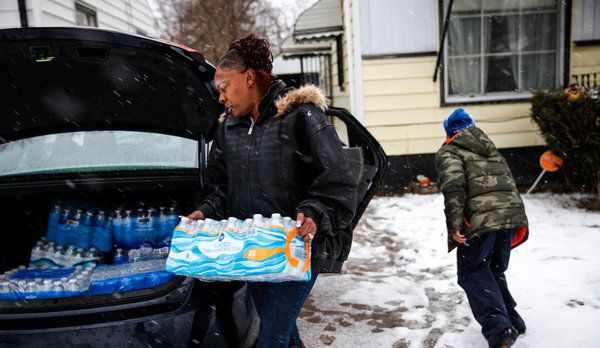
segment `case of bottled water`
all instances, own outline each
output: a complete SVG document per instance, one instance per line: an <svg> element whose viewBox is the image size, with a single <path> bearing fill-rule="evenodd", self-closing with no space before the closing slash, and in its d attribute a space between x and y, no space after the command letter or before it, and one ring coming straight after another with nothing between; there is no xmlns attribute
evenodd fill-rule
<svg viewBox="0 0 600 348"><path fill-rule="evenodd" d="M166 246L158 248L153 247L150 243L145 242L139 248L127 250L121 248L117 248L115 252L113 264L118 264L130 262L135 262L151 260L156 259L166 259L169 253L170 247Z"/></svg>
<svg viewBox="0 0 600 348"><path fill-rule="evenodd" d="M33 268L53 267L66 268L79 266L86 267L90 265L97 265L102 262L102 258L99 253L97 248L93 247L88 249L77 248L73 246L61 246L44 238L38 241L37 241L31 252L29 266Z"/></svg>
<svg viewBox="0 0 600 348"><path fill-rule="evenodd" d="M63 201L55 199L52 203L49 215L46 236L37 242L32 249L28 270L24 266L0 276L0 299L25 299L74 296L89 294L91 272L88 268L100 265L92 286L94 294L137 290L161 284L175 277L173 273L165 271L166 259L169 253L172 233L179 221L175 206L170 207L159 205L158 209L141 204L139 207L110 210L76 200ZM114 265L103 265L104 260L110 261L110 255L114 255L113 261ZM80 275L82 269L88 271Z"/></svg>
<svg viewBox="0 0 600 348"><path fill-rule="evenodd" d="M170 242L173 229L177 226L179 219L174 206L168 209L165 207L160 207L158 211L153 208L139 208L135 211L130 209L124 210L115 210L113 220L114 243L116 247L128 250L140 248L144 243L148 243L157 248L168 246Z"/></svg>
<svg viewBox="0 0 600 348"><path fill-rule="evenodd" d="M159 285L169 281L176 276L172 273L165 270L166 259L153 260L119 264L109 265L102 265L96 268L92 275L89 288L90 294L95 294L114 293L130 291L147 288Z"/></svg>
<svg viewBox="0 0 600 348"><path fill-rule="evenodd" d="M112 251L114 246L127 250L140 248L144 243L149 243L155 248L169 247L173 229L177 226L179 219L175 206L167 207L162 205L157 209L151 207L141 206L134 208L117 209L109 211L107 209L95 208L90 205L75 201L64 203L58 200L54 200L49 214L46 235L47 240L63 247L72 246L84 249L95 248L104 254Z"/></svg>
<svg viewBox="0 0 600 348"><path fill-rule="evenodd" d="M86 295L89 291L89 287L91 275L95 265L90 265L87 267L78 266L73 268L35 269L26 269L24 265L6 272L0 276L0 300L17 300L68 297Z"/></svg>
<svg viewBox="0 0 600 348"><path fill-rule="evenodd" d="M111 251L113 243L112 228L112 223L110 219L106 217L103 210L99 210L95 215L95 210L91 209L83 209L81 205L73 203L73 205L67 205L63 207L59 204L54 204L49 215L46 236L47 240L62 246L72 246L87 249L94 247L102 252L107 252Z"/></svg>
<svg viewBox="0 0 600 348"><path fill-rule="evenodd" d="M288 217L283 217L279 214L274 214L268 219L257 213L252 219L243 220L232 218L225 220L194 220L181 217L181 221L173 232L170 251L166 265L167 270L177 274L192 276L205 281L228 280L261 281L277 282L294 280L299 281L307 281L311 278L310 261L310 244L305 242L298 236L295 221Z"/></svg>

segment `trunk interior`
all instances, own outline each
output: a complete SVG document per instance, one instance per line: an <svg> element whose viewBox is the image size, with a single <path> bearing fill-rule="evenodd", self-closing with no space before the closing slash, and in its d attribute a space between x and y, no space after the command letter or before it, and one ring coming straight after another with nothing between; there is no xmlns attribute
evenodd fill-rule
<svg viewBox="0 0 600 348"><path fill-rule="evenodd" d="M4 249L0 256L0 275L18 267L29 266L32 250L38 241L45 237L48 226L49 214L56 199L63 201L69 200L87 203L105 209L108 213L124 206L139 206L176 205L176 214L186 215L192 212L195 195L200 186L198 171L181 176L181 173L169 175L163 173L154 175L147 173L141 175L136 173L135 178L121 176L112 178L108 175L101 177L96 176L92 178L70 177L57 178L41 183L32 178L19 185L5 182L0 184L0 218L3 222L2 233ZM104 264L112 264L115 251L114 246L110 252L100 252ZM177 277L160 286L163 290L181 283L183 277ZM39 306L40 302L48 303L47 299L46 300L25 300L20 306ZM147 291L137 290L131 292L146 296L153 295ZM0 301L0 308L14 307L6 301ZM73 302L74 299L65 297L63 304ZM85 302L80 295L77 303L81 304Z"/></svg>

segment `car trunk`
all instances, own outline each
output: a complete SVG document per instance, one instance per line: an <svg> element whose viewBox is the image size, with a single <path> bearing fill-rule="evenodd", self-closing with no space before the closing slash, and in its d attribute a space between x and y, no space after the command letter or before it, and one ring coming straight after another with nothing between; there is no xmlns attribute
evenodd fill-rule
<svg viewBox="0 0 600 348"><path fill-rule="evenodd" d="M175 205L178 215L192 212L195 193L201 186L205 138L209 136L222 109L212 82L214 67L205 61L201 53L162 41L105 30L81 28L20 28L0 30L0 74L7 79L0 86L0 160L0 219L4 250L0 255L0 274L4 274L0 287L0 296L6 297L6 280L19 274L18 285L31 288L30 279L55 281L76 276L81 269L67 275L40 264L30 264L33 250L41 243L45 247L50 245L42 240L46 235L53 207L57 201L75 202L80 205L93 205L93 215L103 209L107 215L114 215L120 207L143 208ZM76 305L80 308L135 302L132 298L159 297L162 292L127 286L117 292L128 296L84 293L80 297L63 291L46 298L18 298L14 301L0 301L0 312L40 307L47 308ZM156 283L166 291L183 282L182 276ZM104 264L114 263L115 247L99 253ZM70 217L68 222L78 226L86 224ZM34 269L49 269L43 272L18 269L30 266ZM183 160L176 156L180 153L187 154ZM96 272L97 268L86 273L86 277ZM64 249L73 244L63 241ZM82 140L77 136L90 136Z"/></svg>
<svg viewBox="0 0 600 348"><path fill-rule="evenodd" d="M177 212L187 214L193 210L194 192L199 189L200 180L197 171L189 170L185 174L173 172L169 175L147 172L143 174L138 173L128 177L120 173L118 180L109 173L84 176L80 174L58 176L41 182L32 177L21 179L21 184L17 185L12 179L10 183L0 181L0 187L4 184L12 188L1 190L2 208L0 212L0 218L3 222L3 243L6 247L0 255L0 274L19 267L29 267L32 251L37 242L46 236L51 209L57 201L62 201L92 203L108 212L114 211L123 206L150 206L169 203L176 206ZM75 304L96 306L102 303L102 296L85 292L81 295L90 299L79 298L75 300L66 297L61 301L54 300L29 298L21 301L0 301L0 308L6 310L11 309L38 308L41 304L61 307ZM141 288L124 297L129 301L137 295L141 297L158 297L171 287L181 283L182 279L176 278L158 285L164 291L145 292ZM114 260L115 247L109 251L100 253L103 257L102 264L112 264ZM111 295L109 304L113 305L117 302L115 297ZM31 265L30 269L40 268L40 266Z"/></svg>

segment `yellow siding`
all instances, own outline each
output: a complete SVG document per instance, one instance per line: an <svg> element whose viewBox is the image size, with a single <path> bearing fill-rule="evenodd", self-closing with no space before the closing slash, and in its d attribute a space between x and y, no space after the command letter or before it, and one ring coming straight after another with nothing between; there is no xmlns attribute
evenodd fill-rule
<svg viewBox="0 0 600 348"><path fill-rule="evenodd" d="M349 85L348 76L348 70L347 53L344 53L344 72L345 76L344 81L344 90L342 91L339 85L338 72L337 65L338 67L337 54L337 48L335 43L332 43L331 66L332 72L331 70L332 75L331 84L332 82L333 90L332 105L338 107L344 108L350 110L351 107L348 90L349 90L348 83Z"/></svg>
<svg viewBox="0 0 600 348"><path fill-rule="evenodd" d="M363 60L363 85L364 91L365 125L369 130L381 143L388 156L429 153L436 152L445 137L442 120L457 107L440 107L439 83L432 81L436 57L412 57L387 59ZM509 103L504 104L470 105L463 106L475 119L477 125L485 131L500 148L529 146L544 144L529 116L530 103Z"/></svg>
<svg viewBox="0 0 600 348"><path fill-rule="evenodd" d="M600 73L600 48L597 46L592 46L578 47L572 44L571 65L571 75L578 75L590 73ZM600 80L600 76L598 76L599 82Z"/></svg>

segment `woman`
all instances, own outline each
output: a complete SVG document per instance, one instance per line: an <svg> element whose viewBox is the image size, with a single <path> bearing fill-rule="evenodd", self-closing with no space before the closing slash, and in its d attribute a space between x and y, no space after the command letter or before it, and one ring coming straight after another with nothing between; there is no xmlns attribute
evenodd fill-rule
<svg viewBox="0 0 600 348"><path fill-rule="evenodd" d="M300 237L306 242L312 242L311 268L312 276L310 282L284 282L280 283L250 282L248 287L261 320L257 347L277 347L302 346L295 320L316 279L319 272L339 272L348 255L352 238L351 222L356 208L356 186L335 130L325 116L326 102L324 94L316 86L306 86L296 90L288 89L282 81L275 80L272 74L272 57L268 42L251 35L231 43L228 51L219 61L215 74L215 85L219 92L219 102L225 105L225 112L221 115L207 165L207 196L188 217L197 219L233 217L245 219L257 214L268 216L274 213L295 217Z"/></svg>

